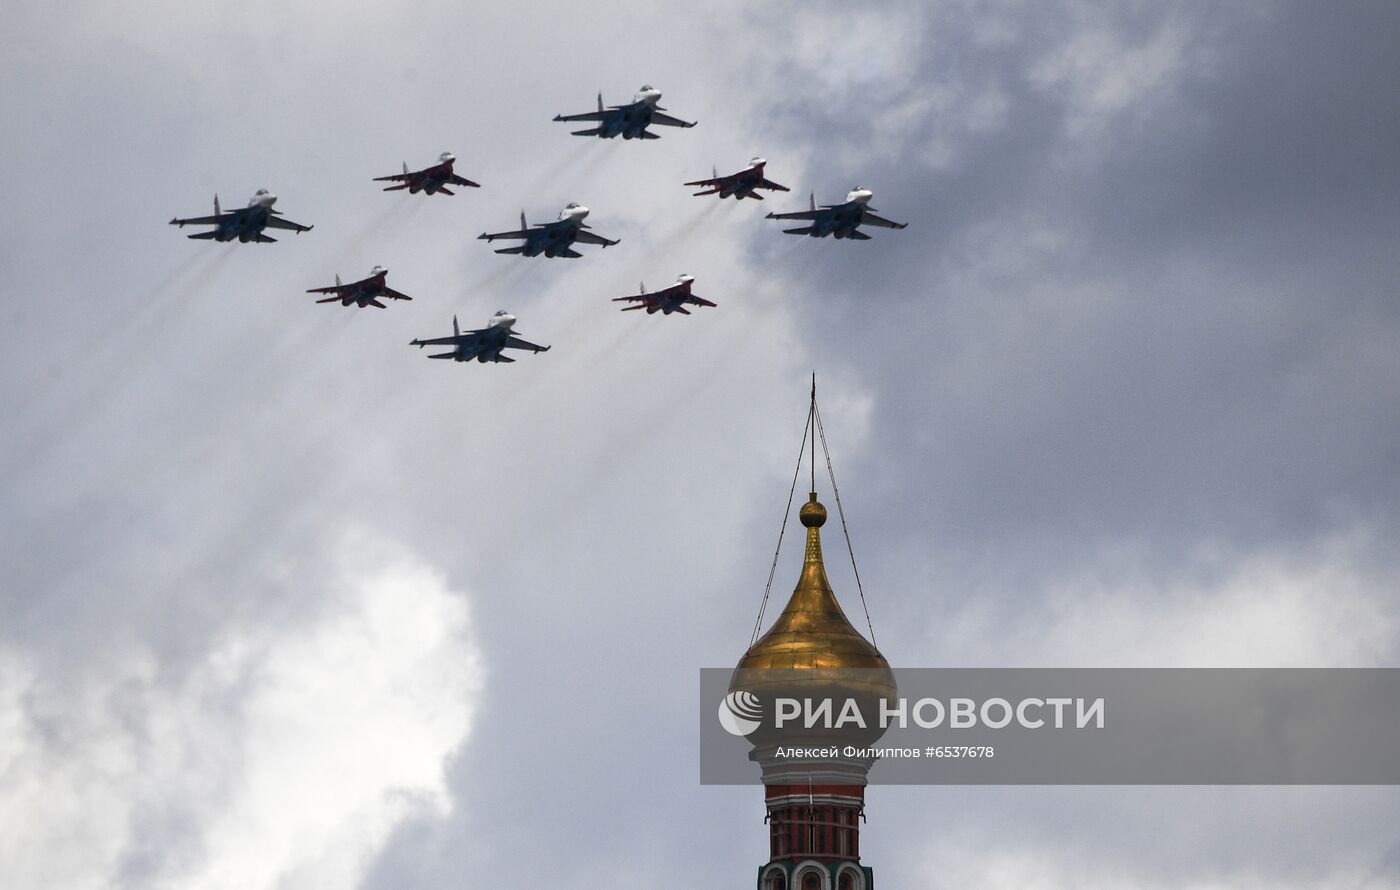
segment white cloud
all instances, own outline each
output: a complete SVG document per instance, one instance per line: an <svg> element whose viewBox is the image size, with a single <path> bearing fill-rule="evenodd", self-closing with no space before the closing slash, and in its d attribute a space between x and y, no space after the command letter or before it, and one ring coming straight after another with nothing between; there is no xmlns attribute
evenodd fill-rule
<svg viewBox="0 0 1400 890"><path fill-rule="evenodd" d="M1092 567L1047 583L1038 609L1028 609L1018 600L1015 615L1008 615L995 599L972 602L939 628L942 641L933 648L956 662L958 641L1000 641L967 658L1001 660L1008 664L1125 667L1365 667L1389 665L1400 642L1400 624L1394 616L1394 585L1368 571L1375 537L1356 530L1299 553L1201 554L1169 576L1147 568L1132 548L1106 549Z"/></svg>
<svg viewBox="0 0 1400 890"><path fill-rule="evenodd" d="M151 650L126 651L68 684L41 675L18 651L0 653L0 868L12 890L125 886L255 890L282 886L351 887L398 822L411 813L445 814L452 806L443 775L446 763L467 737L482 675L463 598L446 588L443 577L408 553L356 533L345 536L331 558L333 594L306 624L292 627L255 623L229 631L201 662L178 678L166 676ZM297 597L301 585L285 583L285 596ZM286 581L302 573L291 566Z"/></svg>

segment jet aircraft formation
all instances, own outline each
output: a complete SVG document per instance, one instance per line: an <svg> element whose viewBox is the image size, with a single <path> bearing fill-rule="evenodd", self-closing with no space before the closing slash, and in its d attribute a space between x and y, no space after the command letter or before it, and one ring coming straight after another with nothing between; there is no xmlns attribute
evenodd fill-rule
<svg viewBox="0 0 1400 890"><path fill-rule="evenodd" d="M519 229L480 234L479 240L521 242L494 252L529 257L580 258L576 245L612 246L621 242L595 234L585 222L590 208L569 202L554 221L530 226L522 210ZM574 131L571 135L646 140L660 139L650 126L689 128L697 124L668 115L659 104L662 91L644 84L629 104L605 106L599 92L596 111L553 117L558 122L586 121L597 126ZM210 230L189 235L190 239L263 243L276 242L264 230L310 231L313 227L293 222L273 208L278 196L260 188L243 208L223 212L216 194L212 216L172 219L169 224L211 226ZM768 219L804 221L807 225L782 231L817 238L869 240L861 225L900 229L907 226L879 216L870 205L872 190L857 185L841 203L817 206L813 192L808 210L766 214ZM515 361L503 353L506 348L542 353L550 348L521 339L512 332L517 317L501 309L480 329L462 331L454 315L452 336L411 340L415 346L443 345L452 348L429 358L498 363ZM480 185L455 173L453 153L443 152L435 164L412 172L405 161L401 173L372 178L376 182L390 182L384 192L406 190L411 194L456 194L449 186L476 188ZM755 156L747 168L723 177L712 169L712 178L683 183L700 189L693 196L764 200L759 190L786 192L791 189L766 178L766 159ZM375 265L368 277L345 285L337 273L334 285L307 289L307 293L330 295L315 302L386 308L385 300L411 301L411 297L387 286L388 269ZM644 309L648 315L692 314L686 306L713 307L717 305L692 293L693 276L682 274L673 285L650 293L642 284L638 294L614 298L613 302L626 302L623 311Z"/></svg>

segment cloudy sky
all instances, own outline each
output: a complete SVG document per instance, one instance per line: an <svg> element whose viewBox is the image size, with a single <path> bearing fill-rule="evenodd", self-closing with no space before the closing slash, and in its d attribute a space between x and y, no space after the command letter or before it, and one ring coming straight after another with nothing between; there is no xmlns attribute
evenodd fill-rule
<svg viewBox="0 0 1400 890"><path fill-rule="evenodd" d="M7 888L213 888L748 887L768 852L759 790L697 785L697 669L734 664L749 638L783 511L813 369L880 647L897 666L1400 666L1400 253L1399 8L1390 3L1043 3L373 4L20 2L7 4L0 53L3 170L0 493L0 884ZM899 788L872 789L863 855L884 888L1400 888L1400 792L1393 788ZM496 257L475 235L552 215L571 199L594 208L590 224L622 245L575 261ZM551 116L626 98L645 81L697 127L646 143L574 139ZM859 244L784 237L762 212L836 200L858 182L906 229ZM500 367L429 362L406 342L482 321L500 307L552 352ZM246 247L188 241L165 220L239 205L260 186L311 233ZM739 205L690 198L680 182L742 166L756 152L794 193ZM480 188L449 199L386 195L368 180L449 151ZM687 318L622 315L606 300L687 272L718 307ZM314 305L304 291L377 265L414 299L383 312ZM775 593L791 588L799 552L785 547ZM833 558L833 584L854 610L854 580Z"/></svg>

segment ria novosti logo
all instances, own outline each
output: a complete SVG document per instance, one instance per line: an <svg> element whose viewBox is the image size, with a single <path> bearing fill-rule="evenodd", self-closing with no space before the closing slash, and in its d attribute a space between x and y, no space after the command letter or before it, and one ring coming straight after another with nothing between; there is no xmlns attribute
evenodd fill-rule
<svg viewBox="0 0 1400 890"><path fill-rule="evenodd" d="M762 703L756 695L745 690L731 691L721 702L718 711L719 720L724 729L732 735L742 737L748 736L760 726L763 716Z"/></svg>

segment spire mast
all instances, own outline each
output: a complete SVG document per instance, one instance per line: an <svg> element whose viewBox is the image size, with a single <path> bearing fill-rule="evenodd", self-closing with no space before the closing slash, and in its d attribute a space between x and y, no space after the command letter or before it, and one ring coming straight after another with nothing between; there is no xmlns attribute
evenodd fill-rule
<svg viewBox="0 0 1400 890"><path fill-rule="evenodd" d="M816 440L815 423L816 414L815 391L815 371L813 371L811 381L811 390L809 414L809 434L811 441L811 448L809 465L811 475L809 492L815 498L815 470L816 466L815 451Z"/></svg>

